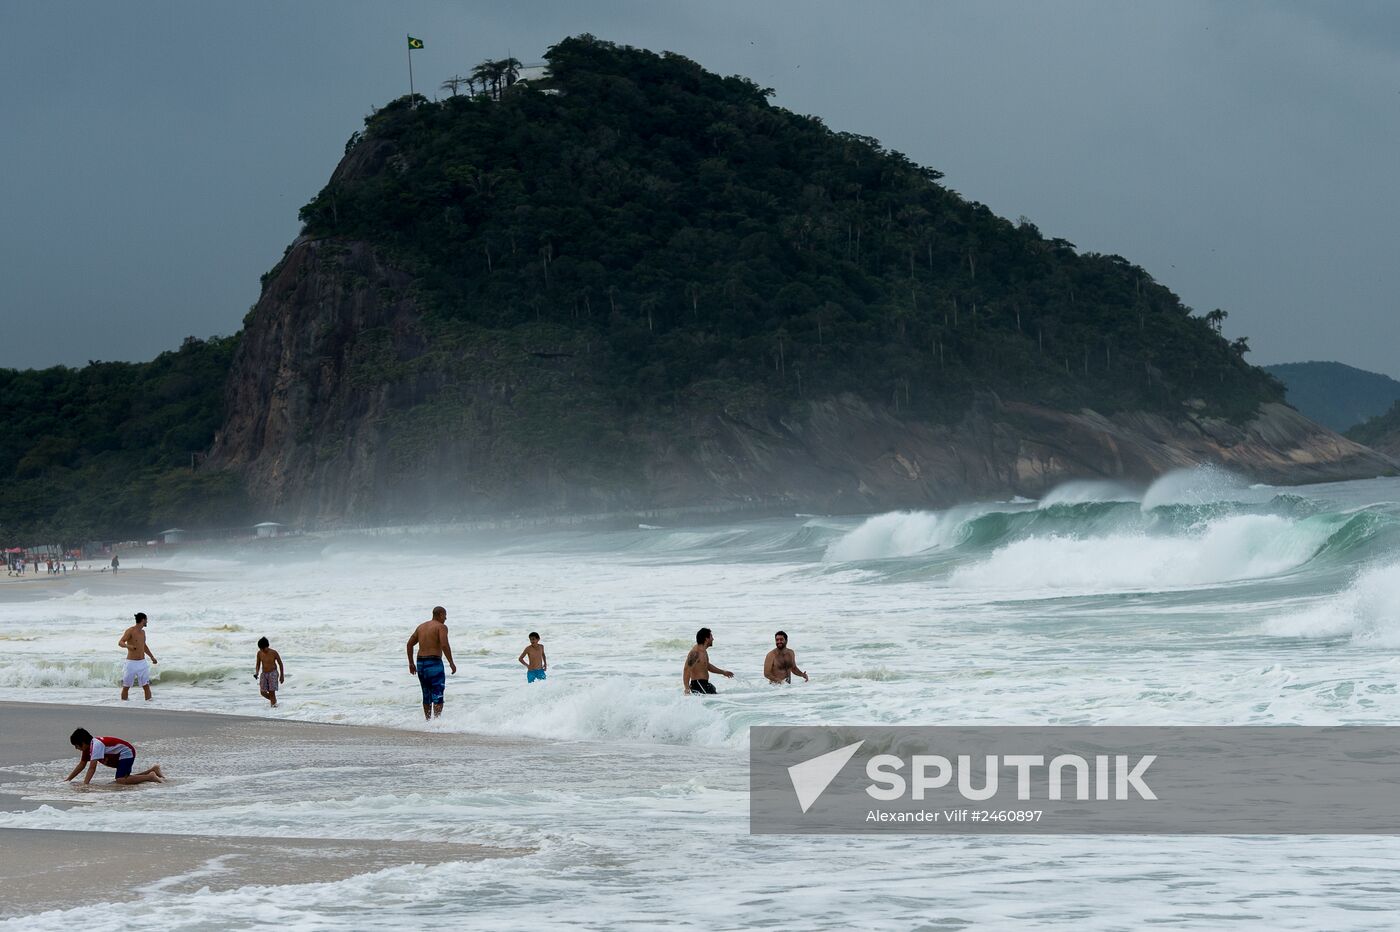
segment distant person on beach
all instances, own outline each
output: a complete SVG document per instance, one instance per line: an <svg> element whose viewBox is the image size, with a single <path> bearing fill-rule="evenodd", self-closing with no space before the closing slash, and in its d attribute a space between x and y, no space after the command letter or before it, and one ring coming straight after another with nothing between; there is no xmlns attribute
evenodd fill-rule
<svg viewBox="0 0 1400 932"><path fill-rule="evenodd" d="M119 557L115 554L114 554L110 563L111 569L114 574L119 571L120 563Z"/></svg>
<svg viewBox="0 0 1400 932"><path fill-rule="evenodd" d="M422 693L422 701L425 720L442 714L446 676L443 663L444 657L454 676L457 671L452 655L446 622L447 613L444 607L438 606L433 609L431 619L419 624L407 642L407 653L410 674L418 676ZM414 650L416 644L418 651L417 662L415 666Z"/></svg>
<svg viewBox="0 0 1400 932"><path fill-rule="evenodd" d="M547 661L543 645L537 632L531 632L528 636L530 643L523 650L518 658L519 662L527 667L527 684L540 680L547 680Z"/></svg>
<svg viewBox="0 0 1400 932"><path fill-rule="evenodd" d="M269 700L272 707L277 705L276 694L279 684L285 682L285 669L279 652L270 648L270 643L267 637L261 637L257 643L258 649L255 661L254 677L258 680L260 695Z"/></svg>
<svg viewBox="0 0 1400 932"><path fill-rule="evenodd" d="M138 611L135 615L135 623L125 631L117 645L127 650L127 656L123 671L121 697L123 701L127 700L130 687L137 682L141 685L146 701L153 699L150 685L150 665L159 663L146 644L146 631L147 615Z"/></svg>
<svg viewBox="0 0 1400 932"><path fill-rule="evenodd" d="M140 773L132 774L137 749L130 742L116 737L95 737L85 729L77 728L70 737L70 744L82 753L79 763L64 781L71 782L86 765L88 772L83 781L84 786L90 784L99 762L116 770L114 782L123 785L134 785L147 782L164 782L163 773L159 765L154 765Z"/></svg>
<svg viewBox="0 0 1400 932"><path fill-rule="evenodd" d="M699 629L696 635L696 644L688 654L683 670L683 691L698 694L715 694L718 690L710 683L709 676L711 672L720 674L731 679L734 674L711 664L708 657L708 649L713 646L714 641L711 630L707 627Z"/></svg>
<svg viewBox="0 0 1400 932"><path fill-rule="evenodd" d="M766 655L764 663L764 675L770 684L776 685L791 682L794 674L802 677L804 681L810 682L808 675L796 666L794 651L787 647L787 635L781 630L775 633L775 648Z"/></svg>

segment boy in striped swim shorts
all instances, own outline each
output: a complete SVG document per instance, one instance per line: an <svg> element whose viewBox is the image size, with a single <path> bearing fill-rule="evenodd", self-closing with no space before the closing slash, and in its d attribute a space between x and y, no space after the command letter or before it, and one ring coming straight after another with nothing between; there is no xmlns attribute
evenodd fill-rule
<svg viewBox="0 0 1400 932"><path fill-rule="evenodd" d="M279 684L285 682L285 669L279 652L270 648L270 643L267 637L261 637L257 643L259 648L255 662L254 678L258 680L260 695L269 700L272 707L277 705L276 694Z"/></svg>

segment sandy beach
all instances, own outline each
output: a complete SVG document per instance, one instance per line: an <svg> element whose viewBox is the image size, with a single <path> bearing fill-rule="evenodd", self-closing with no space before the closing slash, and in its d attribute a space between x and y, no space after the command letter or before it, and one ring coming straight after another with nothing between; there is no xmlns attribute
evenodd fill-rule
<svg viewBox="0 0 1400 932"><path fill-rule="evenodd" d="M115 574L95 566L65 573L48 574L30 571L23 576L0 576L0 603L38 601L71 594L85 590L95 595L135 595L161 592L191 575L169 570L139 567L124 569Z"/></svg>
<svg viewBox="0 0 1400 932"><path fill-rule="evenodd" d="M386 841L381 839L175 834L160 833L159 803L187 793L209 775L189 767L211 749L245 751L246 771L236 776L256 782L258 770L274 771L294 758L313 765L347 746L393 745L441 757L460 753L461 745L482 743L462 735L424 733L157 709L135 704L121 707L2 702L0 710L0 812L97 809L144 807L149 822L138 831L97 831L0 827L0 920L95 902L127 900L151 892L221 891L249 885L327 882L407 864L427 865L519 856L530 849L493 847L457 842ZM167 785L112 786L111 771L101 767L90 787L60 782L77 760L66 737L80 725L98 734L116 734L136 744L139 764L161 763L171 778Z"/></svg>

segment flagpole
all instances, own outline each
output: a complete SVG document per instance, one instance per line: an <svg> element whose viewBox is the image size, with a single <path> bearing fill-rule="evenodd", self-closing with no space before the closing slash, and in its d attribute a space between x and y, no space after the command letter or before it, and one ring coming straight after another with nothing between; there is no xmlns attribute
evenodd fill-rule
<svg viewBox="0 0 1400 932"><path fill-rule="evenodd" d="M412 50L411 42L408 41L406 36L406 43L408 59L408 65L410 80L410 107L415 107L412 62L411 54Z"/></svg>

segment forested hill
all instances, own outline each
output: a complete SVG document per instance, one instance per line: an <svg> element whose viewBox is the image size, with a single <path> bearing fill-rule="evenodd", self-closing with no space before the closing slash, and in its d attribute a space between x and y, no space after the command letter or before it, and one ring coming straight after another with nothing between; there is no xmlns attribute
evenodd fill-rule
<svg viewBox="0 0 1400 932"><path fill-rule="evenodd" d="M237 476L214 472L197 472L191 467L208 448L224 418L223 390L236 340L230 337L201 340L190 336L180 347L146 363L94 362L82 368L57 367L41 370L0 370L0 546L82 542L94 538L147 536L154 530L180 525L206 529L244 519L248 505Z"/></svg>
<svg viewBox="0 0 1400 932"><path fill-rule="evenodd" d="M481 94L395 101L368 117L325 187L302 209L303 233L270 272L239 336L187 344L150 362L0 374L0 535L22 541L144 535L173 524L199 529L256 518L309 526L437 521L459 516L700 508L863 512L1039 493L1068 478L1144 478L1196 462L1219 462L1270 483L1316 481L1390 472L1396 463L1321 429L1279 402L1283 386L1243 360L1248 344L1219 335L1224 310L1197 316L1144 270L1119 256L1087 254L1023 221L1013 224L943 186L939 173L862 138L770 104L770 92L741 77L718 77L683 57L621 47L582 35L549 49L547 79L514 83L500 67Z"/></svg>
<svg viewBox="0 0 1400 932"><path fill-rule="evenodd" d="M611 390L630 405L653 406L759 389L767 399L815 398L847 390L897 410L946 420L958 417L978 391L1072 409L1177 411L1195 398L1208 410L1240 420L1283 393L1277 382L1242 360L1247 345L1220 337L1217 318L1196 315L1145 270L1116 255L1082 254L1027 222L1012 223L941 185L940 175L867 137L843 133L769 103L770 92L743 78L713 75L684 57L619 46L585 36L564 40L548 51L550 81L435 102L399 100L370 117L332 181L301 211L307 235L368 242L416 277L420 295L440 319L499 329L542 322L557 325L605 353Z"/></svg>

